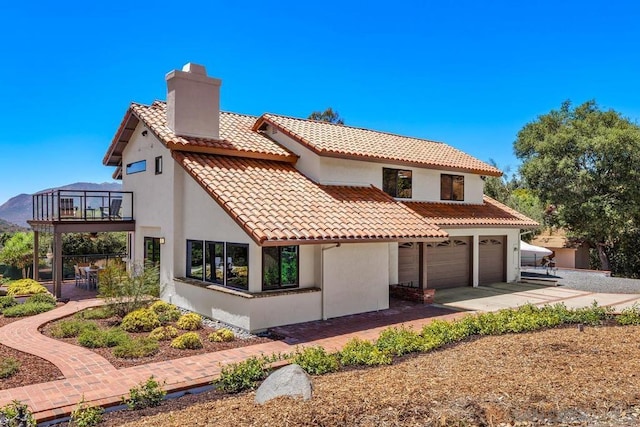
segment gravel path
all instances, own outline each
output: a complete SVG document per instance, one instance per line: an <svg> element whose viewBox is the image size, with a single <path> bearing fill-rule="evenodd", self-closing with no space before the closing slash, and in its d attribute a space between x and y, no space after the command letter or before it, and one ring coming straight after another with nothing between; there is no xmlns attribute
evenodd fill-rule
<svg viewBox="0 0 640 427"><path fill-rule="evenodd" d="M546 275L546 270L541 268L522 268L523 275L527 275L541 277L553 278L558 280L558 285L568 288L590 292L611 293L636 294L640 294L640 280L615 277L607 277L605 273L594 271L590 271L568 270L558 269L554 271L549 271L550 275Z"/></svg>

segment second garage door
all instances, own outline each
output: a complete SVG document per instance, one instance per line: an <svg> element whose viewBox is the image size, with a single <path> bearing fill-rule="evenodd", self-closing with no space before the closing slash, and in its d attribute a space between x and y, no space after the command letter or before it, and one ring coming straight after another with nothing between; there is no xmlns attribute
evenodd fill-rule
<svg viewBox="0 0 640 427"><path fill-rule="evenodd" d="M432 243L426 244L426 266L427 288L449 288L470 285L471 277L471 237L452 237L448 242Z"/></svg>
<svg viewBox="0 0 640 427"><path fill-rule="evenodd" d="M505 281L505 252L506 236L481 236L479 240L479 284L489 284Z"/></svg>

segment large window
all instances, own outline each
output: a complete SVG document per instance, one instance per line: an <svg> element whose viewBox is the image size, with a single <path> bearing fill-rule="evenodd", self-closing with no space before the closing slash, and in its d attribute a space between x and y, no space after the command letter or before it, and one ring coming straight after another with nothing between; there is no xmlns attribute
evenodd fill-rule
<svg viewBox="0 0 640 427"><path fill-rule="evenodd" d="M281 247L263 247L263 283L262 290L268 290L295 287L299 286L298 266L299 266L299 246L285 246Z"/></svg>
<svg viewBox="0 0 640 427"><path fill-rule="evenodd" d="M224 285L224 273L225 269L224 254L224 242L206 242L205 269L205 279L206 281L219 284Z"/></svg>
<svg viewBox="0 0 640 427"><path fill-rule="evenodd" d="M142 161L133 162L126 165L126 174L132 174L142 172L146 170L146 160L142 160Z"/></svg>
<svg viewBox="0 0 640 427"><path fill-rule="evenodd" d="M402 198L412 198L412 171L406 170L383 168L383 191L393 197Z"/></svg>
<svg viewBox="0 0 640 427"><path fill-rule="evenodd" d="M204 270L203 261L204 260L203 253L203 242L194 240L187 240L187 261L186 276L192 278L196 279L203 280L203 268Z"/></svg>
<svg viewBox="0 0 640 427"><path fill-rule="evenodd" d="M464 201L464 176L457 175L441 174L441 200Z"/></svg>
<svg viewBox="0 0 640 427"><path fill-rule="evenodd" d="M187 240L187 253L186 276L191 278L218 284L230 287L248 290L248 255L249 245L236 243Z"/></svg>

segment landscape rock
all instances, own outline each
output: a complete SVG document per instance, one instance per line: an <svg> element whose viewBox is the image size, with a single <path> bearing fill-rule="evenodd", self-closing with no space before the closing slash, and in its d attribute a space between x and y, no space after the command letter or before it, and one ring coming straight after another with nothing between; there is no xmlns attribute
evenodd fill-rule
<svg viewBox="0 0 640 427"><path fill-rule="evenodd" d="M312 391L313 387L311 379L307 373L297 364L291 364L275 371L263 382L256 392L255 403L262 404L270 400L281 396L300 397L304 400L309 400L312 396Z"/></svg>

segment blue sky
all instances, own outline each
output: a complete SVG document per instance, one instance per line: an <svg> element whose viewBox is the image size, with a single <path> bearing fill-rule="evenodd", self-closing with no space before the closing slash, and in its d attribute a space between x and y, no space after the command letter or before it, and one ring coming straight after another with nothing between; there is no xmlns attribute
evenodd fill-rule
<svg viewBox="0 0 640 427"><path fill-rule="evenodd" d="M110 182L112 169L102 166L102 158L131 100L146 103L166 98L165 74L189 62L204 64L211 75L222 79L221 105L224 110L255 115L270 112L301 117L330 106L339 111L348 125L443 141L486 161L493 158L501 168L518 169L511 145L522 126L569 99L576 104L595 98L602 108L614 108L635 122L640 118L640 30L637 21L640 10L637 2L591 1L366 1L209 1L171 2L159 1L24 1L0 5L1 66L0 139L0 204L12 196L79 181Z"/></svg>

